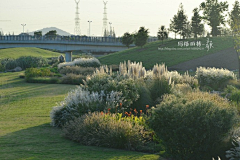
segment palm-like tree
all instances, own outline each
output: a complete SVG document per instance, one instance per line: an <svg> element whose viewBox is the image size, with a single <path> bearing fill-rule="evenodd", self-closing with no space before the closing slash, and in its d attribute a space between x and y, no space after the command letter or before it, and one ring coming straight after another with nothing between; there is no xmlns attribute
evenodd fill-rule
<svg viewBox="0 0 240 160"><path fill-rule="evenodd" d="M168 38L168 33L165 27L165 26L162 25L160 29L159 27L158 35L157 35L159 40L162 40L162 44L163 44L163 40Z"/></svg>

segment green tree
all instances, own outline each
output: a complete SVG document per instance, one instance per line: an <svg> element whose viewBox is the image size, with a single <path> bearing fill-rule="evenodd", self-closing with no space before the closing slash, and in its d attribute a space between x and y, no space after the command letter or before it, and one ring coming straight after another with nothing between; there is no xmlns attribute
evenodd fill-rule
<svg viewBox="0 0 240 160"><path fill-rule="evenodd" d="M235 25L236 21L240 19L240 3L236 0L234 4L233 3L233 8L231 12L229 14L229 24L233 30L234 26L234 23Z"/></svg>
<svg viewBox="0 0 240 160"><path fill-rule="evenodd" d="M163 44L163 40L168 38L168 34L166 29L165 26L162 25L160 29L159 27L159 30L157 36L159 40L162 40L162 44Z"/></svg>
<svg viewBox="0 0 240 160"><path fill-rule="evenodd" d="M142 48L147 42L147 38L148 40L149 34L148 36L149 32L148 29L143 28L145 27L140 27L139 31L134 35L134 42L136 46L140 46Z"/></svg>
<svg viewBox="0 0 240 160"><path fill-rule="evenodd" d="M226 15L224 14L228 9L228 5L227 1L223 2L218 2L218 0L206 0L206 2L202 2L200 5L200 8L203 12L203 16L202 18L207 21L207 23L212 29L211 33L213 37L214 36L217 36L219 33L218 26L222 25L220 24L224 25L226 21L225 20Z"/></svg>
<svg viewBox="0 0 240 160"><path fill-rule="evenodd" d="M178 32L179 31L177 27L177 15L174 15L173 19L171 20L169 21L171 21L170 25L169 30L170 31L175 33L175 38L176 40L176 35Z"/></svg>
<svg viewBox="0 0 240 160"><path fill-rule="evenodd" d="M202 21L201 17L199 13L199 9L197 8L196 7L193 11L193 16L191 20L192 20L191 23L192 33L194 34L194 38L198 39L197 38L198 35L202 35L202 34L204 30L204 25L200 22Z"/></svg>
<svg viewBox="0 0 240 160"><path fill-rule="evenodd" d="M179 7L179 9L177 15L177 27L179 31L179 33L183 38L184 40L185 38L186 37L188 28L186 27L188 24L187 15L186 15L184 10L183 7L182 2Z"/></svg>
<svg viewBox="0 0 240 160"><path fill-rule="evenodd" d="M134 41L133 35L129 34L131 33L126 32L126 34L125 32L122 38L122 44L126 45L128 47L129 49L129 47Z"/></svg>
<svg viewBox="0 0 240 160"><path fill-rule="evenodd" d="M42 31L36 31L35 33L34 31L34 35L37 39L38 38L42 37Z"/></svg>
<svg viewBox="0 0 240 160"><path fill-rule="evenodd" d="M57 35L57 31L56 30L52 30L52 31L47 32L45 35L47 39L55 39Z"/></svg>
<svg viewBox="0 0 240 160"><path fill-rule="evenodd" d="M240 77L240 20L234 20L234 25L232 26L233 34L234 49L236 50L237 59L238 59L239 75Z"/></svg>
<svg viewBox="0 0 240 160"><path fill-rule="evenodd" d="M186 24L183 25L183 28L182 35L185 40L185 37L190 38L192 33L190 22L187 21Z"/></svg>
<svg viewBox="0 0 240 160"><path fill-rule="evenodd" d="M170 30L171 31L173 31L176 35L176 33L180 34L184 39L186 36L186 26L188 23L187 19L187 15L186 15L184 10L183 7L182 2L179 7L178 11L176 15L175 14L172 21L171 19Z"/></svg>

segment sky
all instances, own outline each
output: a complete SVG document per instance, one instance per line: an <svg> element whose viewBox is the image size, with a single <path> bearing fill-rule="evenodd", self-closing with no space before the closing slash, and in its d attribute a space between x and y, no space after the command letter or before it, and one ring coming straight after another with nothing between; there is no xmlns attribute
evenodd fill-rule
<svg viewBox="0 0 240 160"><path fill-rule="evenodd" d="M30 32L49 27L57 27L74 35L76 5L75 0L0 0L0 31L3 31L5 34L8 33L17 35L24 31L21 24L26 24L25 29L24 27L25 32ZM180 3L182 3L189 20L190 20L193 14L192 10L200 5L205 0L128 0L104 0L108 1L107 6L107 14L108 22L111 22L117 36L121 36L126 32L134 33L142 26L148 28L151 36L156 36L158 30L161 25L165 25L168 29L170 23L170 19L177 13ZM101 36L102 34L104 5L102 0L80 0L79 6L81 35L88 35L89 25L88 21L92 21L90 28L91 28L91 36ZM230 11L235 0L227 0L229 7ZM2 21L4 20L10 20L8 21Z"/></svg>

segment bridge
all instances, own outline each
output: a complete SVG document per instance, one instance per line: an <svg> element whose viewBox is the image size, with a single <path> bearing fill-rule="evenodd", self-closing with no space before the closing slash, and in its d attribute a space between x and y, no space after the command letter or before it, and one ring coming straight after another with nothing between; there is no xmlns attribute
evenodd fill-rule
<svg viewBox="0 0 240 160"><path fill-rule="evenodd" d="M72 51L79 51L95 53L99 52L104 53L109 53L121 51L127 49L127 47L126 46L122 44L122 38L106 37L98 37L76 36L43 36L39 37L27 35L12 36L10 35L8 36L0 36L0 49L8 48L27 47L32 47L46 49L55 50L66 53L65 54L66 60L67 62L72 61ZM154 38L150 38L149 37L148 42L156 41L158 39ZM132 44L130 47L136 46Z"/></svg>

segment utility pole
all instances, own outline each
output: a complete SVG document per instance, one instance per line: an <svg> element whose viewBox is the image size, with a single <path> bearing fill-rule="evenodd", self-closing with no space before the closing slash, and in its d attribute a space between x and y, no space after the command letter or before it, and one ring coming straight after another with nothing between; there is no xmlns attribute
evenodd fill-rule
<svg viewBox="0 0 240 160"><path fill-rule="evenodd" d="M110 29L109 36L112 36L112 28L111 27L112 23L110 22L109 21Z"/></svg>
<svg viewBox="0 0 240 160"><path fill-rule="evenodd" d="M24 32L24 27L27 25L25 24L21 24L23 27L23 34Z"/></svg>
<svg viewBox="0 0 240 160"><path fill-rule="evenodd" d="M104 5L103 21L102 35L105 36L107 35L108 30L107 25L107 20L108 22L107 15L107 2L109 1L103 1ZM106 32L106 35L105 34Z"/></svg>
<svg viewBox="0 0 240 160"><path fill-rule="evenodd" d="M91 34L90 33L90 23L93 21L88 21L89 23L89 38Z"/></svg>
<svg viewBox="0 0 240 160"><path fill-rule="evenodd" d="M80 35L81 31L80 33L80 25L79 10L79 5L78 7L80 0L75 0L76 5L75 20L75 25L74 34L76 35Z"/></svg>

